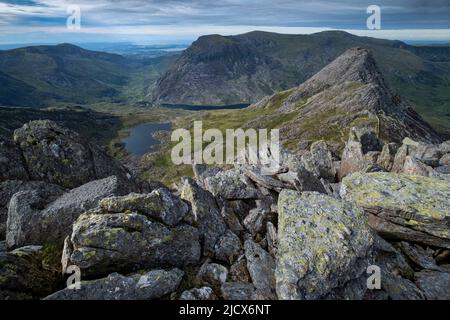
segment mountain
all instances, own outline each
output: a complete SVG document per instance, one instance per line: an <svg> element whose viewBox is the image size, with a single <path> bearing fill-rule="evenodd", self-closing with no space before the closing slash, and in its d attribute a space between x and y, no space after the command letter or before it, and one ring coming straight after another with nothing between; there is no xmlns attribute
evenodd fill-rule
<svg viewBox="0 0 450 320"><path fill-rule="evenodd" d="M35 46L3 51L0 51L0 105L30 107L45 107L58 102L68 102L78 104L83 104L102 101L111 101L137 99L144 99L148 88L167 68L167 62L172 58L166 57L133 59L114 54L86 50L70 44L63 44L54 46Z"/></svg>
<svg viewBox="0 0 450 320"><path fill-rule="evenodd" d="M279 128L281 142L286 146L292 149L296 149L300 142L308 142L322 139L327 140L337 151L342 147L348 136L351 127L368 128L377 133L382 140L400 142L406 137L429 143L438 143L442 141L441 137L436 132L408 103L392 92L384 78L372 54L365 48L353 48L348 50L312 77L299 86L267 97L243 110L234 111L234 114L219 114L209 113L204 118L204 127L210 128L221 122L239 119L240 123L234 123L233 127L256 128Z"/></svg>
<svg viewBox="0 0 450 320"><path fill-rule="evenodd" d="M376 61L388 84L394 90L412 102L417 111L427 118L440 131L450 133L450 115L448 111L450 106L450 46L411 46L402 42L361 37L338 31L323 32L310 35L287 35L257 31L237 36L210 35L201 37L186 50L158 82L152 94L154 102L163 104L222 105L245 103L254 103L265 96L281 90L286 90L302 83L350 48L361 47L371 50Z"/></svg>

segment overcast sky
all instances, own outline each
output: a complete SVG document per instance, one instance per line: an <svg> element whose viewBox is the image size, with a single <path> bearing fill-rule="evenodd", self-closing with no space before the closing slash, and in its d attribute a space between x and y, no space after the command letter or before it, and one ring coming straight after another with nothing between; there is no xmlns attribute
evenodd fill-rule
<svg viewBox="0 0 450 320"><path fill-rule="evenodd" d="M450 41L450 0L343 0L339 1L307 0L136 0L0 0L0 43L16 43L105 42L124 41L148 44L187 43L201 35L215 33L226 35L243 33L254 30L262 30L286 33L310 33L330 29L346 30L356 34L409 41L416 40ZM367 30L366 21L369 15L366 11L369 5L377 5L381 7L381 30ZM81 10L81 30L69 30L66 26L68 5L78 5Z"/></svg>

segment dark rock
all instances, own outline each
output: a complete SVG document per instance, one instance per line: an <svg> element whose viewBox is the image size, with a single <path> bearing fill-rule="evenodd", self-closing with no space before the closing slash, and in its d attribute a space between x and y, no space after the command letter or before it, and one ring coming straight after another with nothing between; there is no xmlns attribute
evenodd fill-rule
<svg viewBox="0 0 450 320"><path fill-rule="evenodd" d="M11 141L0 135L0 182L7 180L28 180L29 176L25 165L24 164L23 157L20 149Z"/></svg>
<svg viewBox="0 0 450 320"><path fill-rule="evenodd" d="M227 263L231 265L241 255L242 251L242 246L239 237L230 230L227 230L225 234L221 236L215 245L215 257L216 259Z"/></svg>
<svg viewBox="0 0 450 320"><path fill-rule="evenodd" d="M173 269L169 271L161 270L155 270L142 274L135 274L126 276L116 273L111 273L108 277L101 279L89 281L81 281L80 288L76 290L67 288L47 296L44 300L146 300L157 299L167 295L175 291L179 286L185 272L178 269Z"/></svg>
<svg viewBox="0 0 450 320"><path fill-rule="evenodd" d="M425 270L415 274L417 286L423 291L428 301L429 300L450 300L450 273L439 272L435 271Z"/></svg>
<svg viewBox="0 0 450 320"><path fill-rule="evenodd" d="M221 290L222 297L226 300L252 300L255 289L252 285L248 283L234 282L227 282L222 285Z"/></svg>
<svg viewBox="0 0 450 320"><path fill-rule="evenodd" d="M335 181L336 171L333 162L332 154L329 150L325 141L321 140L313 143L310 148L310 152L303 155L302 160L305 165L305 168L314 174L318 178L322 178L331 181Z"/></svg>
<svg viewBox="0 0 450 320"><path fill-rule="evenodd" d="M184 291L181 295L179 299L180 300L217 300L217 298L214 293L212 289L209 287L203 287L199 288L195 288L188 290Z"/></svg>
<svg viewBox="0 0 450 320"><path fill-rule="evenodd" d="M250 276L247 267L247 262L245 258L242 258L236 262L230 267L229 276L231 282L245 282L247 283L251 281Z"/></svg>
<svg viewBox="0 0 450 320"><path fill-rule="evenodd" d="M195 226L197 227L203 240L203 251L205 255L212 256L214 255L214 247L219 238L226 232L226 225L221 215L215 199L210 192L203 189L199 186L191 179L187 178L184 182L181 193L181 198L189 202L192 208L192 216L188 216L187 220Z"/></svg>
<svg viewBox="0 0 450 320"><path fill-rule="evenodd" d="M202 284L209 285L215 288L220 288L222 284L226 282L228 275L228 269L220 264L212 263L203 264L198 273L197 277Z"/></svg>
<svg viewBox="0 0 450 320"><path fill-rule="evenodd" d="M224 198L229 200L244 199L254 199L259 197L258 190L254 186L250 179L245 176L240 170L234 169L236 170L230 170L219 172L213 176L207 177L204 181L205 188L209 191L215 196L219 195Z"/></svg>
<svg viewBox="0 0 450 320"><path fill-rule="evenodd" d="M389 143L384 145L381 153L378 157L377 162L377 164L384 168L387 171L391 171L394 163L394 159L397 152L400 146L396 143Z"/></svg>
<svg viewBox="0 0 450 320"><path fill-rule="evenodd" d="M82 185L90 181L105 178L112 175L115 175L126 181L128 173L120 164L111 158L98 148L86 142L76 133L60 126L53 122L48 120L37 120L29 123L14 132L14 142L21 148L29 173L30 179L44 181L62 186L66 188L74 188Z"/></svg>

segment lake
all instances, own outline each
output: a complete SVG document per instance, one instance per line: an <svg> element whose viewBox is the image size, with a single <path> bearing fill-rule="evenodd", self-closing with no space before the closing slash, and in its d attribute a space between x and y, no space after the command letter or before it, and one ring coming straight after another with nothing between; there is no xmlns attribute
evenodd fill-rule
<svg viewBox="0 0 450 320"><path fill-rule="evenodd" d="M152 134L158 131L163 130L167 131L171 129L171 123L147 123L136 126L130 129L129 136L122 141L125 146L125 150L132 155L141 156L151 151L152 147L156 145L160 144L160 141L153 138Z"/></svg>

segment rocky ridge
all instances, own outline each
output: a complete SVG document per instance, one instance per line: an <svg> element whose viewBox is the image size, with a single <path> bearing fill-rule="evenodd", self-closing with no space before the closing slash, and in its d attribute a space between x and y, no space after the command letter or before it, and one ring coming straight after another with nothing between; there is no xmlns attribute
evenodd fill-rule
<svg viewBox="0 0 450 320"><path fill-rule="evenodd" d="M296 154L283 150L280 169L270 176L262 175L258 166L239 165L229 170L195 165L196 178L185 178L172 188L160 187L154 190L131 176L122 167L93 146L80 140L74 133L47 121L31 122L17 131L14 142L4 139L7 148L0 149L3 166L13 165L18 171L6 170L0 181L0 198L7 213L6 233L0 247L0 297L4 299L180 299L186 300L229 299L443 299L449 296L448 282L450 278L450 178L449 160L450 142L428 144L407 138L401 143L385 143L368 127L353 128L342 154L338 157L323 140ZM75 264L81 271L81 290L70 290L61 280ZM374 265L381 269L381 289L372 290L367 287L367 268ZM71 179L76 171L82 172L76 179ZM91 155L80 159L79 154Z"/></svg>

